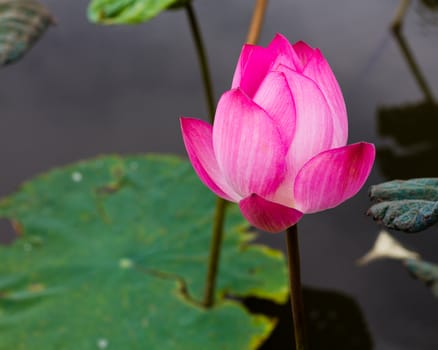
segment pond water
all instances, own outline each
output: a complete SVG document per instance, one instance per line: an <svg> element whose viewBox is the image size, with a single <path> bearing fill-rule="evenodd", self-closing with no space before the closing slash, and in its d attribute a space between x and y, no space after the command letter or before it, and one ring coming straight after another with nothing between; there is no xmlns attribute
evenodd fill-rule
<svg viewBox="0 0 438 350"><path fill-rule="evenodd" d="M420 106L426 99L389 27L399 4L399 0L377 1L317 0L297 1L276 0L270 3L260 44L267 44L276 32L284 33L291 41L304 40L313 46L320 47L332 66L344 93L349 114L349 143L365 140L376 143L379 151L375 168L364 189L353 199L333 210L304 217L300 226L303 282L309 286L342 291L356 299L363 311L377 350L438 350L438 302L421 282L412 279L399 262L381 261L359 268L354 262L372 246L380 228L365 213L370 204L366 187L389 179L419 176L437 176L438 118L436 109L429 113ZM51 29L23 61L1 70L0 89L0 161L3 166L0 177L0 195L10 194L23 181L50 168L106 153L132 153L159 152L185 154L181 139L178 120L180 115L201 117L207 113L192 41L184 12L168 12L144 25L127 27L102 27L89 24L85 16L86 0L45 0L59 24ZM253 2L241 0L195 1L208 48L217 96L229 87L236 60L245 37ZM438 96L438 11L432 12L418 2L411 3L402 32L433 95ZM438 262L438 235L435 227L419 234L410 235L394 232L395 237L430 261ZM259 240L277 248L284 249L284 236L263 234Z"/></svg>

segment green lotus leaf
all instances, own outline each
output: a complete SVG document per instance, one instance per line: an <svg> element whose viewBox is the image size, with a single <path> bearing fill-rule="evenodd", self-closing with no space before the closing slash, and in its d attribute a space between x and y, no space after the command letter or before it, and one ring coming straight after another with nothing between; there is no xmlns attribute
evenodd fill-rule
<svg viewBox="0 0 438 350"><path fill-rule="evenodd" d="M237 207L230 204L227 208L227 218L215 306L208 311L200 306L207 263L215 198L199 181L188 162L172 156L147 155L128 157L108 156L53 170L24 184L18 192L0 201L0 216L14 222L21 235L10 245L0 247L0 350L19 350L174 349L182 350L205 349L255 349L269 336L275 322L263 316L251 314L237 301L240 297L255 296L282 303L287 299L286 269L283 256L277 251L250 243L253 238Z"/></svg>
<svg viewBox="0 0 438 350"><path fill-rule="evenodd" d="M148 21L162 12L168 9L178 8L183 6L191 0L92 0L89 5L87 13L90 21L95 23L104 24L136 24Z"/></svg>

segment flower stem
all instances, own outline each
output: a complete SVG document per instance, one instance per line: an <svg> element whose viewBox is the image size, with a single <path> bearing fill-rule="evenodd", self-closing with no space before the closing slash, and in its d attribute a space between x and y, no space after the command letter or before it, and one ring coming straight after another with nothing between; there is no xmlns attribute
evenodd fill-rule
<svg viewBox="0 0 438 350"><path fill-rule="evenodd" d="M209 66L204 43L203 42L200 29L196 15L193 7L189 1L185 6L186 11L188 18L191 30L196 49L201 71L208 111L210 121L214 122L215 106L215 101L213 93L212 81Z"/></svg>
<svg viewBox="0 0 438 350"><path fill-rule="evenodd" d="M215 288L220 256L221 246L223 235L223 230L225 214L225 209L226 201L218 197L216 201L216 205L209 256L208 267L204 294L203 305L207 308L213 307L214 302ZM213 92L212 81L205 48L194 9L189 1L185 6L189 22L199 61L208 110L209 118L213 124L215 109L215 101Z"/></svg>
<svg viewBox="0 0 438 350"><path fill-rule="evenodd" d="M217 275L220 257L220 252L222 244L223 232L224 221L225 215L225 209L226 201L218 197L216 203L216 208L214 221L212 238L210 248L210 253L208 265L206 284L205 287L203 305L207 308L212 307L214 303L214 299L216 282L216 277Z"/></svg>
<svg viewBox="0 0 438 350"><path fill-rule="evenodd" d="M304 310L302 297L302 293L300 271L300 264L299 247L297 225L295 225L287 229L286 233L286 237L288 257L289 278L290 290L291 305L293 318L296 350L303 350L306 348L305 343L305 331Z"/></svg>
<svg viewBox="0 0 438 350"><path fill-rule="evenodd" d="M256 0L256 5L255 5L251 22L247 37L247 43L252 44L257 44L259 37L267 5L268 0Z"/></svg>

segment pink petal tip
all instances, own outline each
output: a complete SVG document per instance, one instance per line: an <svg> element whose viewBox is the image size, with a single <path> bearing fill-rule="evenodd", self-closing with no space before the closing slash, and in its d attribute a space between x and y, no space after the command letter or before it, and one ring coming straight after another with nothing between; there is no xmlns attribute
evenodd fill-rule
<svg viewBox="0 0 438 350"><path fill-rule="evenodd" d="M255 194L253 194L239 202L240 209L244 217L248 220L250 224L266 232L275 233L281 232L298 222L304 214L299 211L267 200Z"/></svg>

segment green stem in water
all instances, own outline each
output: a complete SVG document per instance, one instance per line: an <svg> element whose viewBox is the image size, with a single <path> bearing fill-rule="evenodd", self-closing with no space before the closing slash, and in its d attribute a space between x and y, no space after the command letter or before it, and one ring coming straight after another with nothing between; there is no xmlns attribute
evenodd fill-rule
<svg viewBox="0 0 438 350"><path fill-rule="evenodd" d="M226 202L220 198L217 199L210 251L203 305L209 309L214 303L214 298L216 282L220 256L221 245L223 237L223 229L224 223ZM185 6L200 65L202 78L208 107L210 121L214 123L215 104L211 76L206 53L195 12L189 1ZM263 21L267 3L267 0L256 0L256 3L248 35L248 42L253 44L257 43Z"/></svg>
<svg viewBox="0 0 438 350"><path fill-rule="evenodd" d="M286 238L288 258L290 293L291 305L293 318L296 350L302 350L306 349L305 338L305 328L304 309L302 297L302 292L300 270L300 262L299 247L297 225L295 225L287 229L286 234Z"/></svg>
<svg viewBox="0 0 438 350"><path fill-rule="evenodd" d="M217 275L220 257L221 245L223 237L223 230L225 214L225 209L226 201L220 198L217 198L209 257L207 275L204 294L203 305L208 308L212 307L214 303L214 299ZM190 2L185 6L200 65L205 94L207 103L210 121L213 123L214 120L215 106L211 76L206 53L195 12Z"/></svg>

